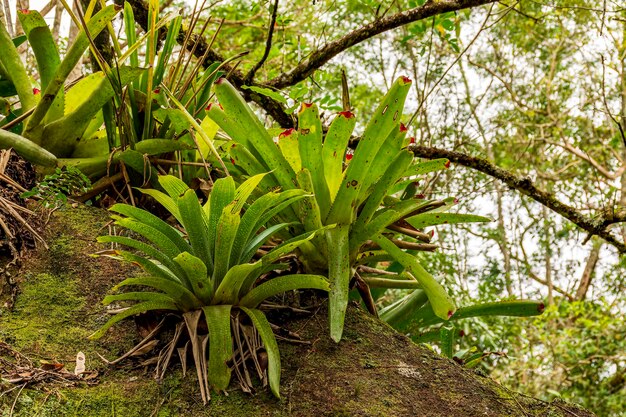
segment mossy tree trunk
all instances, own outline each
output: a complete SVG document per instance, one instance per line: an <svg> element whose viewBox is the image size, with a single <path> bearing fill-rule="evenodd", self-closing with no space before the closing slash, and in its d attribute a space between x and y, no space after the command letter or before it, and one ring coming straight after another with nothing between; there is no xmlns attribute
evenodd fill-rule
<svg viewBox="0 0 626 417"><path fill-rule="evenodd" d="M243 394L233 382L228 396L214 395L210 405L203 406L192 371L183 378L180 366L176 366L161 384L154 381L151 367L140 365L149 356L133 358L115 368L105 366L96 353L112 360L140 340L135 324L129 321L112 329L103 340L92 342L85 337L98 328L108 317L99 301L114 284L135 271L107 259L87 256L103 248L95 242L96 236L107 232L108 215L100 210L81 207L56 212L45 231L50 250L33 253L27 261L19 280L21 292L12 311L0 311L0 340L33 360L34 366L45 360L63 364L72 372L77 352L85 352L87 369L99 371L98 379L87 382L44 382L23 388L0 381L0 416L170 416L494 416L594 416L589 412L561 402L546 403L508 391L493 381L413 343L409 339L355 307L349 307L343 341L337 345L329 338L324 306L309 316L298 317L280 325L302 337L302 343L280 343L283 373L281 384L282 400L277 400L261 387L255 395ZM0 370L13 359L0 349Z"/></svg>

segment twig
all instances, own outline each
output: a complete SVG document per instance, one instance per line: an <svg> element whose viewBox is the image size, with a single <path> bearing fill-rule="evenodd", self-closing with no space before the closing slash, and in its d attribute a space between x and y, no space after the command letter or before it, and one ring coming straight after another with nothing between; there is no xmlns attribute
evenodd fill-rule
<svg viewBox="0 0 626 417"><path fill-rule="evenodd" d="M253 81L254 77L256 73L263 65L267 59L271 50L272 45L272 41L274 29L276 23L277 13L279 0L275 0L270 21L264 54L254 67L249 71L245 78L245 84L250 85Z"/></svg>
<svg viewBox="0 0 626 417"><path fill-rule="evenodd" d="M10 410L9 417L12 417L13 415L14 409L18 399L23 389L26 387L27 383L24 383L21 387L17 394L15 399Z"/></svg>
<svg viewBox="0 0 626 417"><path fill-rule="evenodd" d="M484 173L503 182L507 185L566 218L591 235L597 235L616 248L620 254L626 253L626 243L619 241L607 228L610 224L626 221L626 212L614 213L610 212L602 215L596 220L582 214L579 210L560 201L553 195L537 188L529 177L522 178L499 167L484 159L467 155L459 152L418 145L410 145L409 148L416 156L428 159L446 158L453 162Z"/></svg>
<svg viewBox="0 0 626 417"><path fill-rule="evenodd" d="M310 76L314 71L324 65L334 57L353 46L358 44L379 34L413 22L420 21L439 14L475 7L496 2L494 0L441 0L437 1L427 1L424 5L383 18L377 19L357 29L334 41L328 43L312 53L306 60L287 73L282 74L267 82L269 86L280 89L285 87L294 85Z"/></svg>

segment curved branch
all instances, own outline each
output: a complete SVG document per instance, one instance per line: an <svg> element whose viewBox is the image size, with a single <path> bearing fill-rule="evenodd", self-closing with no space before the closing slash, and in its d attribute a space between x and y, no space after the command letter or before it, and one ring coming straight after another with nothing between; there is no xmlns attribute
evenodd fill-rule
<svg viewBox="0 0 626 417"><path fill-rule="evenodd" d="M277 13L279 0L275 0L272 12L267 36L266 45L263 56L257 63L248 73L245 78L246 84L248 85L252 83L254 79L256 73L263 65L267 59L271 50L272 44L272 40L277 17Z"/></svg>
<svg viewBox="0 0 626 417"><path fill-rule="evenodd" d="M336 40L326 44L314 52L303 62L287 73L284 73L265 83L273 88L280 89L294 85L310 76L315 70L321 67L337 55L355 45L386 31L443 13L494 3L497 0L429 0L423 6L415 8L373 21L355 30Z"/></svg>
<svg viewBox="0 0 626 417"><path fill-rule="evenodd" d="M503 182L513 189L527 196L571 221L582 229L588 232L590 236L597 235L616 248L620 254L626 254L626 243L617 239L608 229L611 224L626 221L626 212L607 211L596 218L588 217L575 208L560 201L553 195L537 188L530 178L517 176L497 166L485 159L471 156L459 152L417 145L410 145L409 149L418 157L429 159L446 158L452 162L479 171Z"/></svg>

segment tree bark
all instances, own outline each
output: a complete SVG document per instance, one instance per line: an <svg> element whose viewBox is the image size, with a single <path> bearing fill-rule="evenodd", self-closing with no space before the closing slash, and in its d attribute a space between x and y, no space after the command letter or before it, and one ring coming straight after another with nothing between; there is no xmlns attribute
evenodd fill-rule
<svg viewBox="0 0 626 417"><path fill-rule="evenodd" d="M595 270L599 257L602 246L602 241L598 239L594 239L592 248L586 262L585 267L576 292L575 297L576 301L583 301L585 300L593 278L595 274Z"/></svg>

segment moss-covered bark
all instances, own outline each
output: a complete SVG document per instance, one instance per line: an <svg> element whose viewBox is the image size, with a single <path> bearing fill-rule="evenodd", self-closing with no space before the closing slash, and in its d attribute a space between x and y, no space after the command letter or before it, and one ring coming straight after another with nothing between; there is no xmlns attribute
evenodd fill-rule
<svg viewBox="0 0 626 417"><path fill-rule="evenodd" d="M281 400L276 400L264 389L253 395L242 394L233 383L228 396L215 396L208 406L202 404L192 372L182 378L180 367L175 367L161 384L153 380L150 367L139 365L144 358L134 358L115 368L105 367L95 352L112 359L123 353L140 339L131 321L112 329L104 339L94 343L85 338L108 318L100 301L108 289L133 271L110 260L87 256L102 248L95 243L95 236L106 232L107 214L98 210L83 207L55 213L46 231L50 251L32 254L19 278L21 291L13 311L0 311L0 339L34 361L49 360L63 363L72 371L77 351L85 352L87 369L100 371L96 383L81 383L71 386L59 382L38 384L24 388L0 381L0 416L142 416L491 416L593 416L589 412L564 403L546 403L509 392L494 382L414 344L408 339L355 307L348 310L344 340L338 345L329 339L324 308L313 316L295 319L284 325L310 344L280 344L283 366Z"/></svg>

